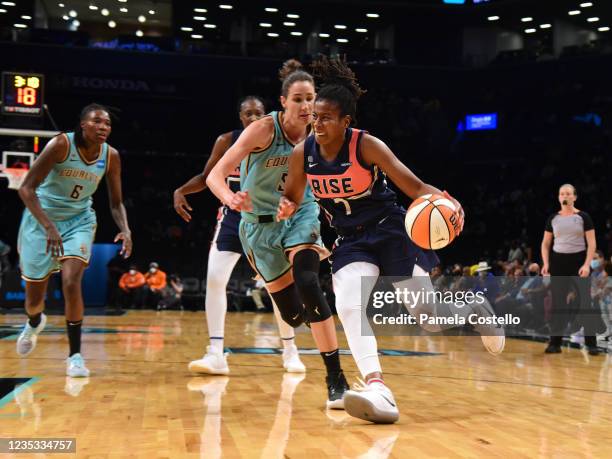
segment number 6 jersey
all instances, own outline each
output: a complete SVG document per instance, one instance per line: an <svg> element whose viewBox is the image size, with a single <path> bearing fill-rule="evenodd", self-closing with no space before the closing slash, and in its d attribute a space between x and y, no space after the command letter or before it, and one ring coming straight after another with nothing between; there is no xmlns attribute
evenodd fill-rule
<svg viewBox="0 0 612 459"><path fill-rule="evenodd" d="M88 162L75 144L73 131L65 134L69 145L64 159L60 162L56 163L36 191L38 197L42 207L52 220L67 220L91 207L92 201L91 197L95 192L109 165L109 147L107 143L102 144L97 158Z"/></svg>

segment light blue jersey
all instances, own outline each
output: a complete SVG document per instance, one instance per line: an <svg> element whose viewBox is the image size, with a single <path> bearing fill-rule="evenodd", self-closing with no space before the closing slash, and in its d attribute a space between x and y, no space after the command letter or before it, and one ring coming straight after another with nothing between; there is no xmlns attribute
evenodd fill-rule
<svg viewBox="0 0 612 459"><path fill-rule="evenodd" d="M241 164L241 190L249 192L253 206L253 212L242 212L239 234L244 251L249 261L257 273L266 283L268 290L272 293L282 290L293 282L290 257L290 252L306 248L317 251L322 259L327 257L329 253L323 244L320 235L319 208L308 184L306 187L303 201L296 214L286 221L276 222L275 218L279 200L284 190L285 180L288 174L288 160L294 146L285 136L280 123L281 112L273 112L268 116L272 116L274 123L274 135L269 146L260 152L250 153Z"/></svg>
<svg viewBox="0 0 612 459"><path fill-rule="evenodd" d="M248 191L253 205L253 211L248 213L254 215L276 215L279 200L284 190L284 186L288 171L288 159L293 150L294 146L286 137L282 129L279 117L282 112L274 111L269 114L274 120L274 136L269 146L262 151L250 153L241 163L240 190ZM303 205L314 201L314 197L309 186L307 186L304 194Z"/></svg>
<svg viewBox="0 0 612 459"><path fill-rule="evenodd" d="M97 224L96 215L92 207L92 197L108 167L109 159L109 147L105 142L101 147L98 157L92 161L87 161L80 153L74 142L74 133L67 133L69 148L63 161L56 163L36 191L38 198L43 209L56 226L61 236L65 255L55 259L47 250L47 235L45 230L27 208L24 211L19 231L18 246L22 278L31 282L45 281L52 273L60 270L62 261L66 259L78 259L88 265Z"/></svg>
<svg viewBox="0 0 612 459"><path fill-rule="evenodd" d="M37 195L43 209L52 220L67 220L92 207L92 196L96 191L101 180L107 170L109 161L109 147L106 142L101 146L98 157L92 161L87 161L79 151L74 141L74 132L65 134L69 142L69 147L66 158L61 162L55 164L47 176L36 190Z"/></svg>

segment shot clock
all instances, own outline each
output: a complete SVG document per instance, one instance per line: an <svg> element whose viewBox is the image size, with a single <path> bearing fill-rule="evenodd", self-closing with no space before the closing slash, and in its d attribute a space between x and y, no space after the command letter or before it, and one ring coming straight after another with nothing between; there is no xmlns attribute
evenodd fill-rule
<svg viewBox="0 0 612 459"><path fill-rule="evenodd" d="M44 80L44 75L27 73L11 72L2 72L2 114L7 115L41 116L43 114Z"/></svg>

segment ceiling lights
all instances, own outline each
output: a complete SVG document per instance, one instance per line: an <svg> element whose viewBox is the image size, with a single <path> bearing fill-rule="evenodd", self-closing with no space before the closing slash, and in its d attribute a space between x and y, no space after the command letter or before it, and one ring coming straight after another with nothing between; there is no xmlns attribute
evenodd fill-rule
<svg viewBox="0 0 612 459"><path fill-rule="evenodd" d="M487 18L489 22L490 21L497 21L501 18L499 16L493 15L495 16L490 16Z"/></svg>

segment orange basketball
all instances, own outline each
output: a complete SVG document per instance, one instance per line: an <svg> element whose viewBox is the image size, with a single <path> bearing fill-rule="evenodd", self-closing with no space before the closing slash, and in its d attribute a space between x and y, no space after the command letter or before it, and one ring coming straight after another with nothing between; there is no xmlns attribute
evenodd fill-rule
<svg viewBox="0 0 612 459"><path fill-rule="evenodd" d="M411 205L406 213L405 224L406 230L411 240L421 248L438 250L445 247L451 243L456 236L457 226L457 220L455 216L455 206L450 200L439 194L427 194L416 199Z"/></svg>

